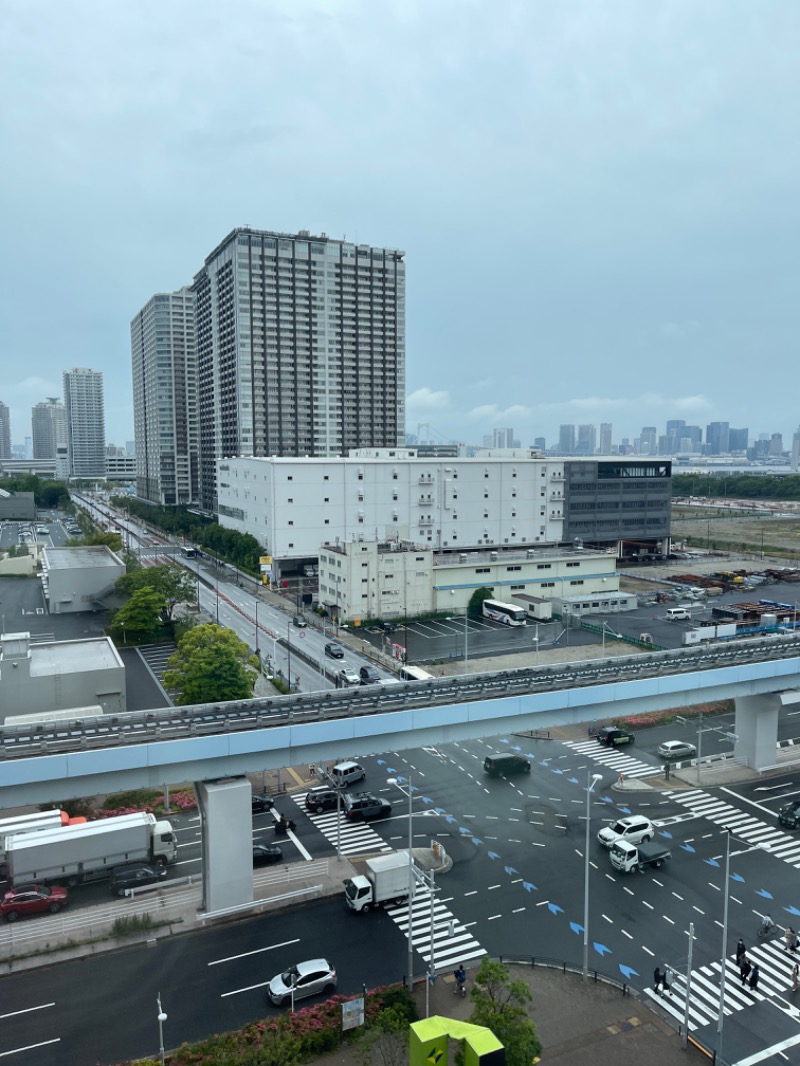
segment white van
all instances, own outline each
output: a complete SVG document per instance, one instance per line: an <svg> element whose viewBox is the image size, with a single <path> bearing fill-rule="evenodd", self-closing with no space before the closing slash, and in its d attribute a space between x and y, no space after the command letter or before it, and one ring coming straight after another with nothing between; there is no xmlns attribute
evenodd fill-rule
<svg viewBox="0 0 800 1066"><path fill-rule="evenodd" d="M691 616L690 609L685 606L680 606L667 609L666 617L668 621L685 620L691 620Z"/></svg>
<svg viewBox="0 0 800 1066"><path fill-rule="evenodd" d="M353 761L346 761L336 765L331 769L330 774L331 779L335 782L336 786L346 788L351 784L365 779L365 771L360 765Z"/></svg>

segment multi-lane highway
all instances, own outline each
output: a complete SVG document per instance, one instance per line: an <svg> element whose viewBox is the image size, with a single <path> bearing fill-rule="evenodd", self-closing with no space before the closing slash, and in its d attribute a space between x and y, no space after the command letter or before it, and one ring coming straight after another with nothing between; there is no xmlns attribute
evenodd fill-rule
<svg viewBox="0 0 800 1066"><path fill-rule="evenodd" d="M474 961L484 952L541 955L581 962L586 788L590 774L602 775L591 805L589 964L646 991L656 964L671 972L672 996L657 1003L679 1022L688 996L691 1028L714 1045L719 994L726 835L731 831L725 1039L724 1058L737 1062L741 1047L751 1054L755 1034L763 1047L799 1036L790 987L791 962L778 941L756 942L758 919L767 911L783 926L800 919L795 888L800 864L800 837L777 826L776 811L789 798L800 797L800 775L791 773L751 785L709 790L684 779L654 790L618 791L618 777L641 783L658 771L657 742L675 734L675 726L640 733L634 750L609 751L590 737L559 741L508 736L368 758L366 786L394 803L391 818L365 826L347 823L338 828L335 814L307 815L302 792L280 798L277 806L298 823L294 836L280 842L286 859L322 858L337 848L350 857L405 846L408 834L407 800L390 778L414 786L413 843L419 848L439 839L455 862L450 873L439 878L431 946L430 900L422 894L413 904L411 923L418 973L432 960L440 972L450 972L459 961ZM169 1004L171 1044L263 1014L263 983L285 963L319 954L329 955L341 974L343 991L355 991L365 982L399 979L404 971L404 934L409 922L408 906L356 917L334 900L235 927L230 933L208 933L86 964L77 982L72 964L1 982L7 1009L17 1020L0 1041L0 1052L47 1037L63 1041L29 1053L31 1063L107 1060L151 1051L154 993L180 990L179 1003ZM647 815L656 824L656 839L671 846L673 859L663 868L642 874L617 874L595 836L601 825L629 812ZM487 752L517 747L532 760L532 774L506 780L487 778L481 767ZM762 980L756 993L742 992L734 962L735 943L741 936L760 965ZM180 873L199 869L198 825L191 817L179 821ZM122 1027L103 1022L124 995L127 1021ZM51 1002L32 1029L16 1011L31 1009ZM694 927L693 962L687 991L686 969L690 923ZM269 835L270 814L256 817L255 832ZM93 998L94 987L114 990L113 997Z"/></svg>

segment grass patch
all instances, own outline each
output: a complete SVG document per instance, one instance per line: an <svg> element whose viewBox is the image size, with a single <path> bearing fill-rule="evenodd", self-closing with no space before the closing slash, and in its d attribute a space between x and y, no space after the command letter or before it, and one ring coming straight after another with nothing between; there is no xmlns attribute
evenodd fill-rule
<svg viewBox="0 0 800 1066"><path fill-rule="evenodd" d="M139 915L135 915L125 916L115 919L111 928L111 937L116 938L121 938L157 928L151 914L146 913ZM167 923L158 923L162 925Z"/></svg>

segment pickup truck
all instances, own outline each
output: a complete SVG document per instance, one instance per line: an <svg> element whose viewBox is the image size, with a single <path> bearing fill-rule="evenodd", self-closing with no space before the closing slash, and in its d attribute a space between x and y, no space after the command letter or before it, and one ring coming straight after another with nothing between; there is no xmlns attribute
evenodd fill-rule
<svg viewBox="0 0 800 1066"><path fill-rule="evenodd" d="M656 843L642 843L635 845L621 839L613 844L610 851L610 859L613 866L621 872L642 872L647 866L661 867L663 863L671 859L671 850L666 846Z"/></svg>

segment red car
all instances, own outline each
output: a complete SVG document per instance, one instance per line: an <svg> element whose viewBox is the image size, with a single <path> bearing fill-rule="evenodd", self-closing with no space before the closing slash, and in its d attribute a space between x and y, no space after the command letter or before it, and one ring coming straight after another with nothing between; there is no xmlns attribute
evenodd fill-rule
<svg viewBox="0 0 800 1066"><path fill-rule="evenodd" d="M23 916L44 912L54 914L60 912L68 903L68 894L66 889L60 886L48 886L36 884L22 884L6 892L0 902L0 913L7 921L12 922Z"/></svg>

